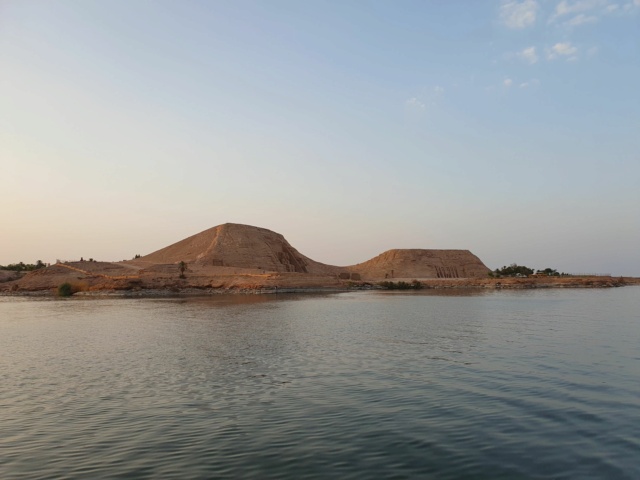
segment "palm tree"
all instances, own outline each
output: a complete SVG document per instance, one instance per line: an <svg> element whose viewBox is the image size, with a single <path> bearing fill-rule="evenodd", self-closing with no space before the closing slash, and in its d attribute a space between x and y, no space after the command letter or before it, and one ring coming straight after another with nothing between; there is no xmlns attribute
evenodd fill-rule
<svg viewBox="0 0 640 480"><path fill-rule="evenodd" d="M187 267L186 263L184 261L180 261L178 265L180 272L180 278L185 278L184 272L186 271Z"/></svg>

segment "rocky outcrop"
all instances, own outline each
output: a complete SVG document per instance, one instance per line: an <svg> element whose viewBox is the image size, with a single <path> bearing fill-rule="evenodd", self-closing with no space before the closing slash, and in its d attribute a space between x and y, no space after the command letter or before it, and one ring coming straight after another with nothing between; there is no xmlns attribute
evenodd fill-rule
<svg viewBox="0 0 640 480"><path fill-rule="evenodd" d="M349 267L349 269L360 274L363 280L371 280L399 278L405 279L422 278L486 278L489 270L478 257L467 250L438 250L416 249L395 249L383 253L363 263Z"/></svg>

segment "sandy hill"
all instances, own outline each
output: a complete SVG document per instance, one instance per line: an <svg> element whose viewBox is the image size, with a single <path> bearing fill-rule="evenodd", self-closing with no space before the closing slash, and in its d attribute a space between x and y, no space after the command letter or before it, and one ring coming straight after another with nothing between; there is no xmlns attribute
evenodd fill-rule
<svg viewBox="0 0 640 480"><path fill-rule="evenodd" d="M487 276L489 270L480 259L467 250L396 249L387 251L363 263L345 267L332 266L317 262L301 254L288 243L282 235L263 228L229 223L206 230L141 258L119 262L82 261L58 263L45 268L16 276L14 272L0 272L0 294L44 291L53 292L64 283L70 283L74 292L98 292L131 291L135 294L152 291L173 293L184 292L267 292L342 289L356 285L359 281L375 283L385 280L406 280L419 279L429 288L473 287L494 288L585 287L608 287L629 284L640 284L640 279L628 278L594 277L504 278L494 279ZM184 261L188 267L183 271L179 263Z"/></svg>
<svg viewBox="0 0 640 480"><path fill-rule="evenodd" d="M140 258L116 263L104 262L65 262L26 274L18 279L8 275L0 276L0 291L30 291L54 289L64 282L70 282L81 290L140 289L223 288L246 288L250 289L278 287L293 288L322 287L343 287L354 280L374 282L386 279L451 279L466 278L487 279L488 268L468 250L435 250L413 249L389 250L368 261L356 265L341 267L322 264L303 255L290 245L282 235L267 229L245 225L228 223L204 231ZM187 264L185 276L178 265L181 261Z"/></svg>
<svg viewBox="0 0 640 480"><path fill-rule="evenodd" d="M401 278L405 279L420 278L486 278L489 270L478 257L467 250L439 250L417 249L393 249L385 252L363 263L348 267L350 271L359 273L363 280Z"/></svg>
<svg viewBox="0 0 640 480"><path fill-rule="evenodd" d="M165 264L182 262L193 263L197 267L235 267L283 273L290 272L316 274L336 274L339 268L319 263L301 254L287 242L282 235L267 229L246 225L227 223L204 231L138 259L148 264Z"/></svg>
<svg viewBox="0 0 640 480"><path fill-rule="evenodd" d="M204 231L143 257L139 260L141 265L173 264L183 261L197 267L231 267L283 273L304 273L320 275L338 275L347 272L359 274L362 279L406 278L453 278L486 277L489 270L477 257L467 250L436 250L414 249L391 250L363 263L346 267L331 266L313 260L301 254L280 234L267 229L246 225L227 223Z"/></svg>

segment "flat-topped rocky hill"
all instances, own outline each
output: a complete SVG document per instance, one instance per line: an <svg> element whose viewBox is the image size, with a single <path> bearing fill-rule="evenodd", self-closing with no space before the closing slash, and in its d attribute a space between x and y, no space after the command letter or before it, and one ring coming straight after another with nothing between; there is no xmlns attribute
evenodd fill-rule
<svg viewBox="0 0 640 480"><path fill-rule="evenodd" d="M349 267L350 270L359 273L363 279L401 278L405 279L418 278L486 278L489 270L478 257L467 250L440 250L418 249L393 249L385 252L365 262Z"/></svg>

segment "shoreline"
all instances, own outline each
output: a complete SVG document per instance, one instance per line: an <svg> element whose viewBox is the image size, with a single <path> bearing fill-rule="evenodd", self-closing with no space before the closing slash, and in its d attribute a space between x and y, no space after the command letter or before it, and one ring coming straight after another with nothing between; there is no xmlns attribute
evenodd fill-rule
<svg viewBox="0 0 640 480"><path fill-rule="evenodd" d="M419 279L423 287L417 290L396 290L382 287L375 282L351 282L338 285L271 285L235 285L227 287L203 287L199 285L179 285L173 284L152 288L140 286L123 285L119 288L106 288L99 286L76 292L71 296L93 298L105 297L112 298L160 298L183 297L208 297L220 295L267 295L309 293L337 293L361 291L400 292L409 292L429 290L518 290L572 288L613 288L640 285L640 277L550 277L548 278L494 278L480 279L476 278L456 279ZM35 288L37 289L0 290L0 296L15 297L58 297L57 288ZM406 281L410 279L393 279L397 281Z"/></svg>

